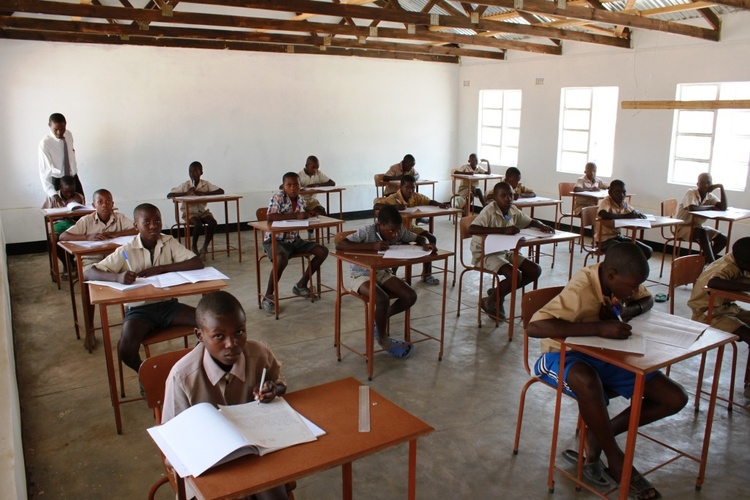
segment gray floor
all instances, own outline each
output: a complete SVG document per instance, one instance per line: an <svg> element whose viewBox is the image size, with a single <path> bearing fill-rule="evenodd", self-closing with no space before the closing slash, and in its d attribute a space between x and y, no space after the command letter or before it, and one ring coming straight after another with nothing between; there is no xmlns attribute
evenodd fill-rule
<svg viewBox="0 0 750 500"><path fill-rule="evenodd" d="M571 483L557 475L555 495L548 495L546 484L553 392L539 384L530 390L519 455L511 454L520 390L528 378L522 366L522 330L517 326L515 340L507 341L507 323L497 328L485 318L484 327L476 327L476 273L470 273L464 285L462 315L456 318L458 285L449 289L444 360L438 363L436 343L417 344L414 356L405 362L380 353L375 360L375 379L369 384L377 391L434 426L435 432L419 441L417 491L420 498L545 498L594 497L589 492L576 493ZM48 279L46 254L10 257L13 319L22 408L25 454L30 498L142 498L162 471L156 447L144 430L153 423L152 413L142 401L123 406L124 434L117 436L109 399L101 344L89 355L74 335L67 288L59 291ZM283 363L290 391L350 376L366 382L366 363L348 352L337 363L333 343L333 294L314 304L297 299L282 302L282 316L278 321L257 307L252 232L245 232L243 262L224 254L209 262L232 278L228 290L240 298L248 313L249 336L267 341ZM750 420L748 410L728 412L723 405L716 412L706 481L700 494L693 491L698 465L684 457L648 475L665 497L728 498L742 494L749 487L750 456L747 451ZM406 494L407 447L401 446L354 463L354 486L356 498L403 498ZM691 403L680 414L650 427L650 432L672 444L699 454L706 411L694 414ZM298 499L333 499L341 497L340 470L331 470L299 481L295 494ZM419 299L412 312L414 326L439 331L439 288L417 284ZM346 338L363 343L363 311L358 300L344 302L343 322ZM550 258L543 258L541 287L566 283L568 250L560 247L556 267L550 271ZM643 471L673 453L639 438L635 465ZM574 446L575 404L566 400L562 416L560 450ZM694 394L698 361L694 359L674 367L672 376ZM454 227L445 218L437 223L438 246L449 249ZM293 263L282 280L282 287L290 289L299 270ZM686 315L687 288L676 292L678 314ZM324 264L324 282L335 283L333 258ZM725 360L721 391L726 395L730 362ZM741 345L738 373L744 373L747 346ZM126 383L131 396L139 390L132 371ZM169 488L163 486L158 498L174 498ZM658 252L652 261L652 277L658 275ZM747 404L740 384L735 393L740 403ZM611 411L620 411L626 402L614 400ZM651 284L654 293L667 292L664 286ZM574 270L583 263L576 250ZM263 271L264 284L269 268L265 260ZM365 222L345 224L349 230Z"/></svg>

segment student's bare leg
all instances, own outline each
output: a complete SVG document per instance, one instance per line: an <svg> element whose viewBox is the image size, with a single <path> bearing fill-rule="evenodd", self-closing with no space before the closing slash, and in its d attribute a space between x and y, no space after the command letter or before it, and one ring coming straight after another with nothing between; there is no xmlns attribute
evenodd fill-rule
<svg viewBox="0 0 750 500"><path fill-rule="evenodd" d="M432 275L432 269L431 264L432 263L428 262L423 264L422 279L423 280L428 277ZM432 234L426 231L421 233L421 236L424 236L432 245L436 245L436 237Z"/></svg>
<svg viewBox="0 0 750 500"><path fill-rule="evenodd" d="M321 205L318 205L310 210L309 213L313 216L318 217L327 215L325 208Z"/></svg>
<svg viewBox="0 0 750 500"><path fill-rule="evenodd" d="M746 326L740 326L739 328L732 332L734 334L740 337L740 340L746 343L750 344L750 327Z"/></svg>
<svg viewBox="0 0 750 500"><path fill-rule="evenodd" d="M482 206L485 206L486 204L485 198L483 193L482 193L481 189L475 187L474 191L474 195L480 202Z"/></svg>
<svg viewBox="0 0 750 500"><path fill-rule="evenodd" d="M189 222L191 226L192 246L192 250L196 255L200 254L198 247L198 241L199 237L203 234L203 225L200 217L194 216L196 217L190 217Z"/></svg>
<svg viewBox="0 0 750 500"><path fill-rule="evenodd" d="M396 295L398 298L388 307L388 318L405 311L415 304L417 300L417 292L403 280L396 278L391 278L381 285L388 293Z"/></svg>
<svg viewBox="0 0 750 500"><path fill-rule="evenodd" d="M217 220L210 214L202 218L202 222L207 225L206 234L205 238L203 243L201 252L205 255L207 251L208 247L212 240L214 236L217 226Z"/></svg>
<svg viewBox="0 0 750 500"><path fill-rule="evenodd" d="M311 280L311 277L317 273L320 267L327 257L329 252L327 248L321 245L318 245L313 248L311 252L314 256L310 264L310 273L303 272L302 276L297 283L297 287L306 287L307 283Z"/></svg>
<svg viewBox="0 0 750 500"><path fill-rule="evenodd" d="M282 275L284 270L287 266L289 260L287 255L283 253L275 253L273 260L273 264L276 266L278 279L280 279ZM274 290L274 278L273 269L272 269L269 276L267 289L266 294L267 298L273 296Z"/></svg>
<svg viewBox="0 0 750 500"><path fill-rule="evenodd" d="M390 347L390 343L388 339L387 327L389 314L389 309L390 299L388 293L376 284L375 289L375 303L374 320L377 330L377 336L376 340L381 347ZM370 281L368 280L359 287L358 293L370 301Z"/></svg>
<svg viewBox="0 0 750 500"><path fill-rule="evenodd" d="M703 230L706 234L710 244L714 259L718 258L718 254L727 246L727 237L722 233L714 229L710 228L704 228Z"/></svg>
<svg viewBox="0 0 750 500"><path fill-rule="evenodd" d="M148 322L136 319L132 319L124 322L122 326L122 330L119 348L119 355L122 362L130 368L137 372L141 364L141 360L139 351L142 341L154 328L152 324Z"/></svg>

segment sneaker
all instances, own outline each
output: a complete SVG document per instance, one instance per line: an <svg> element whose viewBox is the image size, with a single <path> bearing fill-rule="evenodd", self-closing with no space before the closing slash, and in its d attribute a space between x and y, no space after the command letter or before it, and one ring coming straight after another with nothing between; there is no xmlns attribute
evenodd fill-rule
<svg viewBox="0 0 750 500"><path fill-rule="evenodd" d="M429 275L422 279L423 284L424 283L430 285L438 285L440 284L440 280L434 276L433 275Z"/></svg>
<svg viewBox="0 0 750 500"><path fill-rule="evenodd" d="M267 312L273 314L275 314L275 304L273 296L269 296L267 299L265 296L262 300L261 304L262 308L263 309Z"/></svg>
<svg viewBox="0 0 750 500"><path fill-rule="evenodd" d="M301 287L296 284L295 283L292 290L295 295L300 296L309 296L311 292L309 288L304 286Z"/></svg>

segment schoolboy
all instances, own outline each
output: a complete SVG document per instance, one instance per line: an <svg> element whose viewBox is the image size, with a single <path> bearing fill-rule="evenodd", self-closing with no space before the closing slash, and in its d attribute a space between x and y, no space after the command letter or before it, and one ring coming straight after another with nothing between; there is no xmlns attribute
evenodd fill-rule
<svg viewBox="0 0 750 500"><path fill-rule="evenodd" d="M597 192L608 187L606 183L600 178L596 176L597 170L596 163L589 162L585 164L584 175L577 180L573 190L575 192ZM596 198L586 196L575 196L573 210L574 215L579 216L582 209L589 206L593 206L597 204Z"/></svg>
<svg viewBox="0 0 750 500"><path fill-rule="evenodd" d="M638 218L642 219L646 217L645 215L636 210L628 204L626 198L627 192L624 182L620 180L613 180L610 184L608 191L608 196L601 200L598 206L598 215L602 220L612 221L618 219L633 219ZM614 245L624 242L629 242L632 240L621 235L620 229L614 227L614 222L604 222L600 221L599 233L594 235L599 237L598 243L601 250L605 252ZM643 252L648 260L652 255L652 250L648 245L636 240L635 243Z"/></svg>
<svg viewBox="0 0 750 500"><path fill-rule="evenodd" d="M70 176L63 176L59 181L59 189L52 197L48 197L43 205L42 209L55 208L64 208L70 203L86 204L83 195L75 191L75 179ZM76 220L72 218L57 219L53 224L53 232L59 237L67 230L76 224ZM63 265L63 272L61 276L62 280L68 278L67 260L64 252L58 250L57 255Z"/></svg>
<svg viewBox="0 0 750 500"><path fill-rule="evenodd" d="M266 404L286 393L286 384L281 374L281 365L265 342L247 339L246 315L239 301L226 291L217 291L205 295L200 301L195 312L197 326L195 332L198 342L195 348L173 366L166 381L162 418L162 423L167 422L191 406L201 403L209 403L215 406L241 404L256 400ZM272 499L288 499L285 486L255 494L253 498ZM266 378L263 387L258 387L265 368Z"/></svg>
<svg viewBox="0 0 750 500"><path fill-rule="evenodd" d="M390 269L377 270L375 290L375 339L381 347L394 357L405 359L411 355L413 350L412 344L390 338L387 330L388 318L409 309L417 300L416 292L404 281L396 277ZM391 245L415 242L426 250L436 251L434 246L423 236L409 231L403 227L401 215L395 206L387 205L380 210L377 219L377 223L359 228L357 232L338 242L335 248L340 251L386 251ZM347 286L369 300L370 286L369 271L365 268L351 264ZM397 298L391 305L389 294L394 294Z"/></svg>
<svg viewBox="0 0 750 500"><path fill-rule="evenodd" d="M301 188L314 188L324 186L335 186L335 182L320 171L319 159L315 156L308 156L303 170L298 173ZM311 217L323 216L327 215L325 208L318 202L316 194L303 194L302 196L305 205L305 209Z"/></svg>
<svg viewBox="0 0 750 500"><path fill-rule="evenodd" d="M457 193L459 197L458 208L462 208L469 200L471 194L480 201L482 208L486 205L485 197L478 185L479 181L473 180L461 180L458 189ZM486 170L480 165L476 153L469 154L468 162L457 169L456 173L468 175L481 174L487 174L491 173L491 167L488 161Z"/></svg>
<svg viewBox="0 0 750 500"><path fill-rule="evenodd" d="M413 155L409 154L404 156L402 161L391 166L383 177L383 181L400 181L403 175L411 175L417 180L419 179L419 175L415 168L416 161ZM384 188L383 195L386 196L397 191L397 187L389 183Z"/></svg>
<svg viewBox="0 0 750 500"><path fill-rule="evenodd" d="M187 219L187 223L191 225L192 240L192 249L195 254L200 256L202 260L206 259L208 246L212 240L217 226L217 222L205 203L189 205L189 216L183 213L183 219ZM204 196L224 194L223 189L201 178L203 174L203 168L201 162L195 161L189 165L189 180L171 190L167 197L172 198L184 196ZM203 233L203 224L207 226L204 241L200 251L197 244L199 238Z"/></svg>
<svg viewBox="0 0 750 500"><path fill-rule="evenodd" d="M277 275L279 280L288 263L289 257L299 253L310 253L314 256L310 264L310 273L303 272L298 282L294 284L292 290L295 295L302 296L311 296L311 291L307 285L312 276L317 272L328 255L328 249L316 242L306 241L299 237L298 231L276 232L276 255L272 254L271 232L267 233L263 245L264 250L277 269ZM300 189L299 174L292 172L287 172L283 177L281 189L273 195L270 201L267 214L268 222L297 219L307 219L311 216L306 212L303 198L299 196ZM270 313L275 313L273 270L271 270L266 293L261 303L263 309Z"/></svg>
<svg viewBox="0 0 750 500"><path fill-rule="evenodd" d="M653 299L643 284L649 273L649 266L643 253L633 243L624 243L611 247L602 262L579 270L568 283L560 294L532 316L527 331L530 336L544 339L542 343L543 354L536 362L534 370L544 381L555 386L560 372L559 351L549 351L555 343L545 339L581 336L597 336L616 339L624 339L631 335L631 326L617 318L618 313L626 321L653 308ZM601 486L613 485L615 478L621 478L624 454L614 437L628 430L631 407L610 419L606 408L611 394L632 398L636 374L575 351L570 351L565 354L564 391L577 400L580 414L586 424L584 477L589 481ZM687 394L681 386L660 372L646 374L646 378L639 425L642 426L676 413L687 404ZM662 498L660 493L633 468L630 489L631 496L640 499ZM566 451L564 457L577 461L576 452ZM606 470L600 458L602 451L606 457L608 466Z"/></svg>
<svg viewBox="0 0 750 500"><path fill-rule="evenodd" d="M416 192L416 181L414 177L409 175L404 175L401 180L400 187L398 191L388 196L376 199L374 209L377 211L388 205L394 206L400 211L408 208L420 206L436 206L445 209L449 208L447 204L431 200L426 196ZM412 219L408 218L404 226L408 230L423 236L434 246L436 245L436 237L432 234L424 229L412 226ZM431 272L431 263L423 263L422 281L427 284L432 285L437 285L440 283L439 279L433 276Z"/></svg>
<svg viewBox="0 0 750 500"><path fill-rule="evenodd" d="M536 196L536 193L532 189L525 186L520 182L521 178L521 173L519 169L515 167L509 167L506 171L504 181L512 187L513 191L513 199L516 200L520 198L532 198Z"/></svg>
<svg viewBox="0 0 750 500"><path fill-rule="evenodd" d="M554 229L537 220L531 218L519 209L513 205L513 190L510 184L503 181L494 186L492 198L469 227L469 233L473 235L470 247L472 254L472 265L482 267L487 270L505 276L506 279L501 281L497 290L491 289L482 302L482 309L492 316L497 316L505 320L504 298L510 292L513 266L513 251L503 251L489 254L484 256L484 261L480 262L483 244L482 235L498 234L505 235L516 235L521 229L532 227L548 233L553 233ZM522 287L537 280L541 274L540 266L518 254L519 268L518 287ZM499 312L497 309L498 298L494 296L495 292L499 294Z"/></svg>
<svg viewBox="0 0 750 500"><path fill-rule="evenodd" d="M85 195L77 171L76 153L72 133L68 130L65 116L59 113L54 113L49 116L48 125L50 130L40 142L38 150L38 165L43 188L48 197L54 197L56 191L60 189L60 181L63 176L69 176L73 178L75 192L79 193L85 200Z"/></svg>
<svg viewBox="0 0 750 500"><path fill-rule="evenodd" d="M162 226L161 214L158 208L152 204L144 203L136 207L133 214L135 227L139 234L130 242L124 245L98 263L86 270L84 274L86 280L96 280L113 281L125 284L132 284L137 277L147 277L169 272L199 269L204 267L202 260L170 236L161 234ZM125 317L123 321L119 352L120 358L128 366L137 372L141 363L139 351L141 342L155 329L170 326L195 326L195 308L180 303L175 299L164 301L147 301L127 304Z"/></svg>
<svg viewBox="0 0 750 500"><path fill-rule="evenodd" d="M707 263L712 263L727 244L727 236L710 226L704 225L706 218L692 215L690 211L705 211L712 210L723 211L727 209L728 201L723 184L714 184L710 173L703 173L698 176L697 187L688 189L682 201L678 207L677 218L684 220L687 224L677 228L677 238L688 241L692 233L693 241L698 242ZM713 193L717 189L721 190L719 199Z"/></svg>

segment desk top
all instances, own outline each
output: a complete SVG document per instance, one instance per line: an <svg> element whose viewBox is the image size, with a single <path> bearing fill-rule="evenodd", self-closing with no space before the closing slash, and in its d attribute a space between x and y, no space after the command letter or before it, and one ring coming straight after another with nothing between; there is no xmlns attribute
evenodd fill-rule
<svg viewBox="0 0 750 500"><path fill-rule="evenodd" d="M343 192L347 188L336 186L321 186L319 187L315 187L311 188L307 187L302 187L300 190L300 194L317 194L334 193L338 193Z"/></svg>
<svg viewBox="0 0 750 500"><path fill-rule="evenodd" d="M149 285L128 290L122 291L105 286L99 285L89 284L89 288L90 300L92 304L99 304L112 305L153 300L164 300L184 296L205 294L225 288L227 285L224 280L213 280L187 284L166 288L159 288Z"/></svg>
<svg viewBox="0 0 750 500"><path fill-rule="evenodd" d="M254 493L334 467L418 438L434 431L432 427L374 391L370 390L370 405L371 431L367 433L358 433L358 407L360 383L352 377L293 392L283 396L293 408L327 432L317 440L274 452L262 457L249 455L211 469L200 476L186 478L205 498L236 498Z"/></svg>
<svg viewBox="0 0 750 500"><path fill-rule="evenodd" d="M603 189L598 191L578 191L580 192L573 191L569 192L570 195L575 196L581 196L599 199L605 199L608 195L608 189Z"/></svg>
<svg viewBox="0 0 750 500"><path fill-rule="evenodd" d="M320 216L318 221L311 221L309 226L299 227L272 227L273 221L253 221L248 223L252 228L273 233L280 232L292 232L297 231L297 232L309 229L333 227L344 223L342 220L333 218L326 216Z"/></svg>
<svg viewBox="0 0 750 500"><path fill-rule="evenodd" d="M386 259L382 255L372 251L351 252L335 251L331 252L337 259L369 269L384 269L428 262L432 262L437 260L446 259L454 254L454 252L445 250L438 249L437 252L420 258L412 259Z"/></svg>
<svg viewBox="0 0 750 500"><path fill-rule="evenodd" d="M424 211L418 210L413 211L409 212L405 211L399 211L403 218L429 218L443 216L447 216L457 214L461 214L463 210L455 208L449 208L443 209L436 206L430 206L430 209ZM418 209L421 207L412 207Z"/></svg>
<svg viewBox="0 0 750 500"><path fill-rule="evenodd" d="M207 203L212 202L233 201L238 200L243 198L243 195L229 194L222 194L218 195L189 196L181 196L172 198L174 203L187 202L203 202Z"/></svg>
<svg viewBox="0 0 750 500"><path fill-rule="evenodd" d="M121 246L121 243L107 242L93 247L80 245L75 241L58 241L58 246L68 253L74 256L83 255L94 255L106 253L110 253Z"/></svg>
<svg viewBox="0 0 750 500"><path fill-rule="evenodd" d="M750 210L729 207L726 211L714 211L710 210L706 211L690 211L690 213L701 217L726 221L735 221L750 218Z"/></svg>
<svg viewBox="0 0 750 500"><path fill-rule="evenodd" d="M505 175L499 174L484 174L480 173L470 174L459 172L455 172L451 174L452 177L460 179L468 179L466 180L476 179L480 180L485 179L503 179Z"/></svg>
<svg viewBox="0 0 750 500"><path fill-rule="evenodd" d="M736 301L748 303L750 302L750 292L724 290L713 288L707 286L705 289L709 294L713 294L731 301Z"/></svg>
<svg viewBox="0 0 750 500"><path fill-rule="evenodd" d="M46 209L42 209L42 212L45 219L49 221L53 221L58 219L65 218L80 217L96 212L96 210L92 207L88 207L82 208L80 207L74 210L70 210L59 212L54 212L48 213L44 211Z"/></svg>
<svg viewBox="0 0 750 500"><path fill-rule="evenodd" d="M535 197L533 198L520 198L512 202L519 208L539 206L551 206L563 204L561 200L541 197Z"/></svg>

